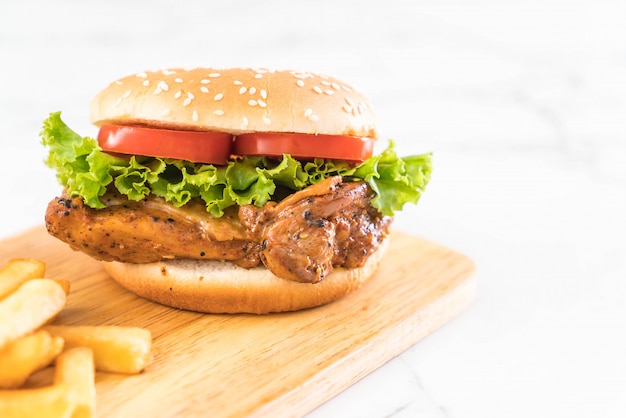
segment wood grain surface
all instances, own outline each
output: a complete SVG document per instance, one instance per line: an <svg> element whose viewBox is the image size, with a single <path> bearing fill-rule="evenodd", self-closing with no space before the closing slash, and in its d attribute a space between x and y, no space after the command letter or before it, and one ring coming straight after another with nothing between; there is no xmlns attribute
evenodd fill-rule
<svg viewBox="0 0 626 418"><path fill-rule="evenodd" d="M458 314L471 302L475 291L474 263L465 256L438 244L396 231L392 233L391 247L377 274L360 289L338 301L321 307L297 312L266 315L208 315L174 309L146 301L126 291L109 278L98 263L49 236L43 228L35 228L0 243L0 264L14 257L35 257L48 263L46 277L71 279L72 288L67 306L55 322L63 324L97 324L142 326L152 331L154 362L143 374L130 376L100 372L96 374L98 415L102 417L183 417L245 417L250 416L289 417L302 416L416 343Z"/></svg>

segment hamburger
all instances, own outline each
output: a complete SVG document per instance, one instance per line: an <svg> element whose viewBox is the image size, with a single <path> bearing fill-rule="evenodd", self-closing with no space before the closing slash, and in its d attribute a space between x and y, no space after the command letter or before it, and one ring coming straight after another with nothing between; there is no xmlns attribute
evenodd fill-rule
<svg viewBox="0 0 626 418"><path fill-rule="evenodd" d="M142 297L171 307L210 313L265 313L300 310L329 303L355 290L375 273L388 245L389 229L395 212L418 201L431 176L430 154L399 158L391 140L380 154L373 153L378 136L375 113L369 100L351 86L335 78L310 72L241 68L172 68L129 75L111 83L94 97L90 110L91 122L100 129L95 137L81 136L66 125L57 111L45 119L40 139L48 151L46 163L55 170L63 191L49 203L45 217L47 231L73 248L103 262L105 270L120 285Z"/></svg>

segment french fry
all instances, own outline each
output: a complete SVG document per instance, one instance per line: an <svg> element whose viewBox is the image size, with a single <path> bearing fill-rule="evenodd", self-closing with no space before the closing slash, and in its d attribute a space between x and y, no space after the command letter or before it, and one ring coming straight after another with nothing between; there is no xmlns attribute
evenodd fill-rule
<svg viewBox="0 0 626 418"><path fill-rule="evenodd" d="M56 417L67 418L71 417L76 406L76 390L75 386L67 384L60 384L30 389L8 390L0 390L0 417L5 418L44 417Z"/></svg>
<svg viewBox="0 0 626 418"><path fill-rule="evenodd" d="M71 283L69 280L63 279L56 279L55 277L54 281L60 285L63 289L67 297L69 297ZM57 319L57 315L54 315L45 322L44 325L47 325L52 323Z"/></svg>
<svg viewBox="0 0 626 418"><path fill-rule="evenodd" d="M55 280L45 279L31 279L23 284L15 291L0 302L0 347L4 347L8 343L17 339L35 330L51 318L58 314L65 305L67 297L62 287Z"/></svg>
<svg viewBox="0 0 626 418"><path fill-rule="evenodd" d="M27 258L17 258L9 260L7 264L0 269L0 300L11 294L27 281L36 278L40 278L44 277L46 267L44 262L40 260Z"/></svg>
<svg viewBox="0 0 626 418"><path fill-rule="evenodd" d="M32 373L50 364L59 354L62 350L63 346L63 340L59 337L52 337L47 331L37 331L20 338L8 344L0 350L0 388L4 389L17 388L23 385Z"/></svg>
<svg viewBox="0 0 626 418"><path fill-rule="evenodd" d="M63 338L65 342L65 349L76 347L90 347L93 351L95 365L97 370L103 371L134 374L140 372L148 366L152 361L151 347L152 339L150 331L144 328L121 326L47 325L42 328L52 335Z"/></svg>
<svg viewBox="0 0 626 418"><path fill-rule="evenodd" d="M96 416L96 401L95 372L93 352L90 348L84 347L77 347L64 351L57 359L54 374L54 385L69 384L75 387L77 399L77 406L71 418L91 418Z"/></svg>

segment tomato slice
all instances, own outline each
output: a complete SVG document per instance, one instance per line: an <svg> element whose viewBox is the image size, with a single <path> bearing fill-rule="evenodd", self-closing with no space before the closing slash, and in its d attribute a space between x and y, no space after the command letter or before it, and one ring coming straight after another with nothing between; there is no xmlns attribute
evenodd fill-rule
<svg viewBox="0 0 626 418"><path fill-rule="evenodd" d="M361 162L372 156L374 144L374 139L348 136L292 133L271 133L258 132L239 135L233 139L233 135L220 132L184 131L133 126L113 125L102 125L98 135L98 143L104 151L115 153L179 159L195 162L222 165L226 164L231 154L240 155L265 155L278 157L289 153L293 158L303 159L323 158Z"/></svg>
<svg viewBox="0 0 626 418"><path fill-rule="evenodd" d="M102 125L98 135L98 143L104 151L124 154L139 155L187 160L192 162L217 164L222 165L226 164L231 154L232 142L232 134L218 132L184 131L133 126Z"/></svg>
<svg viewBox="0 0 626 418"><path fill-rule="evenodd" d="M287 133L272 133L257 132L238 135L235 140L233 154L238 155L257 155L278 156L289 154L295 158L304 159L323 158L361 162L372 156L374 145L374 140L370 138L334 135Z"/></svg>

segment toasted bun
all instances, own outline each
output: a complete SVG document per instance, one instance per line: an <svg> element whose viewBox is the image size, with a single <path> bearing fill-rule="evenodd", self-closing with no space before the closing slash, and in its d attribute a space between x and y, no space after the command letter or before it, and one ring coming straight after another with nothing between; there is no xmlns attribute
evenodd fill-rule
<svg viewBox="0 0 626 418"><path fill-rule="evenodd" d="M130 291L144 298L169 306L182 309L210 313L247 313L260 314L299 310L329 303L357 289L374 274L387 248L389 238L386 238L374 254L370 256L363 267L351 269L337 268L321 282L314 284L301 283L278 278L268 270L262 267L247 269L239 267L229 262L188 260L174 260L144 264L135 264L115 262L107 262L103 263L106 270L117 282Z"/></svg>
<svg viewBox="0 0 626 418"><path fill-rule="evenodd" d="M91 107L91 121L98 126L105 124L139 124L154 127L187 130L218 131L236 134L248 132L289 132L313 134L347 135L360 137L377 138L375 115L369 100L349 85L332 77L306 72L241 68L223 69L202 68L192 69L175 68L157 71L145 72L125 77L112 83L93 99Z"/></svg>

